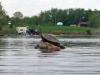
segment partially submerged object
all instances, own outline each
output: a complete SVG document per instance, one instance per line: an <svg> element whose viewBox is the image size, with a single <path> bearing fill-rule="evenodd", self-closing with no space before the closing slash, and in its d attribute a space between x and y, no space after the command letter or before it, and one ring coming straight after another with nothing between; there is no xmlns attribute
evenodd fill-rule
<svg viewBox="0 0 100 75"><path fill-rule="evenodd" d="M52 44L56 46L60 46L60 42L59 41L54 35L50 34L42 34L41 37L43 42L47 42Z"/></svg>
<svg viewBox="0 0 100 75"><path fill-rule="evenodd" d="M59 41L54 35L50 34L41 34L41 39L42 39L36 47L37 48L38 48L43 52L48 52L59 51L60 49L64 49L64 46L61 46L60 42Z"/></svg>
<svg viewBox="0 0 100 75"><path fill-rule="evenodd" d="M41 52L46 53L54 52L55 51L59 51L60 49L60 47L59 47L47 42L40 41L35 48L39 48Z"/></svg>

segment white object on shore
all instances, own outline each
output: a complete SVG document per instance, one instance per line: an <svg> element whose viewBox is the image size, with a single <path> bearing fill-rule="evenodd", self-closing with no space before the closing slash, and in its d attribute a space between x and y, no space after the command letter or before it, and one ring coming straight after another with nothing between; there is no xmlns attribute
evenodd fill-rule
<svg viewBox="0 0 100 75"><path fill-rule="evenodd" d="M57 26L63 26L63 22L57 22Z"/></svg>
<svg viewBox="0 0 100 75"><path fill-rule="evenodd" d="M28 27L17 27L16 30L18 33L22 33L26 34L28 29L26 28Z"/></svg>

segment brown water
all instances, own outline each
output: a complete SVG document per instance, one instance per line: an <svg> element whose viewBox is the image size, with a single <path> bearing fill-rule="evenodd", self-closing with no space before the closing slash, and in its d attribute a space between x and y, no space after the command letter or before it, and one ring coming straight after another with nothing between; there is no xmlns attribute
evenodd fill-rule
<svg viewBox="0 0 100 75"><path fill-rule="evenodd" d="M41 39L27 38L1 38L0 41L0 75L100 75L100 39L98 38L64 38L58 39L62 42L69 42L71 46L66 48L67 49L62 50L58 52L52 53L41 53L39 50L35 49L34 50L34 45L36 45L36 43Z"/></svg>

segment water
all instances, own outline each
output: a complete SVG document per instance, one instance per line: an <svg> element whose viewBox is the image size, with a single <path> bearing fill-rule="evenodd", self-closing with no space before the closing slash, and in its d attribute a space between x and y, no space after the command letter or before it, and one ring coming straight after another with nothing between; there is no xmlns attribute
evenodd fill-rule
<svg viewBox="0 0 100 75"><path fill-rule="evenodd" d="M41 39L35 38L1 38L0 41L0 75L100 75L100 39L98 38L60 38L59 40L62 42L69 42L70 46L63 50L57 52L51 53L41 53L38 49L34 49L34 47L36 44Z"/></svg>

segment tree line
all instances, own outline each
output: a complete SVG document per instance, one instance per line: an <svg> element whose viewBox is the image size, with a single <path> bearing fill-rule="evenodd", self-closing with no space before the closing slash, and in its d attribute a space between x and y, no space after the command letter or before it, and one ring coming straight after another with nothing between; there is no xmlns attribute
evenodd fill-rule
<svg viewBox="0 0 100 75"><path fill-rule="evenodd" d="M78 25L80 21L81 22L86 22L88 27L92 27L97 28L95 27L100 27L100 11L98 10L93 10L89 9L87 10L78 8L76 9L71 9L73 8L63 10L61 9L53 8L55 9L53 9L46 11L41 12L38 16L27 17L23 17L23 14L20 12L15 12L13 17L11 19L14 25L25 25L29 26L40 25L56 25L57 22L64 22L62 23L66 26L74 25Z"/></svg>
<svg viewBox="0 0 100 75"><path fill-rule="evenodd" d="M61 9L53 8L50 10L45 11L41 11L39 15L38 16L34 16L28 17L29 16L24 16L22 15L24 14L19 11L15 12L12 17L9 17L9 15L7 15L0 2L0 29L2 29L2 27L6 25L6 26L8 25L10 27L23 26L27 26L32 27L36 25L56 25L57 22L64 22L62 23L66 26L74 25L78 25L80 21L86 22L88 27L92 27L95 28L100 27L100 10L93 10L89 9L87 10L80 8L75 8L77 9L72 8L66 9ZM11 22L11 24L7 23L10 22Z"/></svg>

